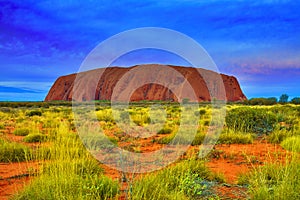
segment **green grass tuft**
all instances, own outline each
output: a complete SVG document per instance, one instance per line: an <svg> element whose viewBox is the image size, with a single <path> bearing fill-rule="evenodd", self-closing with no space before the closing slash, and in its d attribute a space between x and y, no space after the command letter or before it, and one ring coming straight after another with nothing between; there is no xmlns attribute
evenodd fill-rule
<svg viewBox="0 0 300 200"><path fill-rule="evenodd" d="M30 160L30 159L32 155L32 151L27 147L21 144L13 142L6 141L0 138L0 162L6 162L4 163L13 162L19 162L23 161Z"/></svg>
<svg viewBox="0 0 300 200"><path fill-rule="evenodd" d="M34 134L29 134L23 138L23 141L28 143L43 142L47 139L46 135L40 134L36 134L32 133Z"/></svg>
<svg viewBox="0 0 300 200"><path fill-rule="evenodd" d="M204 194L208 187L207 180L211 179L212 175L210 171L205 166L203 161L197 160L192 159L183 161L175 165L164 169L156 173L146 175L141 179L136 180L132 188L132 192L130 195L131 199L155 199L160 200L171 199L169 200L178 199L196 199L201 198Z"/></svg>
<svg viewBox="0 0 300 200"><path fill-rule="evenodd" d="M30 132L31 131L27 128L16 128L13 133L14 135L19 136L27 136Z"/></svg>
<svg viewBox="0 0 300 200"><path fill-rule="evenodd" d="M235 132L234 131L229 129L230 130L226 130L223 134L222 132L219 137L218 143L225 144L251 144L253 141L253 135L249 133Z"/></svg>
<svg viewBox="0 0 300 200"><path fill-rule="evenodd" d="M263 200L279 199L286 200L295 199L299 199L300 195L300 163L298 159L293 159L290 163L286 164L268 164L262 167L256 169L249 175L250 192L252 199Z"/></svg>
<svg viewBox="0 0 300 200"><path fill-rule="evenodd" d="M300 136L292 136L294 137L289 137L284 140L283 141L281 144L282 147L287 150L295 152L300 152Z"/></svg>

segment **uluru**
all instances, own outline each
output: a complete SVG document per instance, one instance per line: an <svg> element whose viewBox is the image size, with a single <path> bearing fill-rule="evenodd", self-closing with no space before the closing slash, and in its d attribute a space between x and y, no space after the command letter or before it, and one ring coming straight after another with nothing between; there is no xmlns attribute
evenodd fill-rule
<svg viewBox="0 0 300 200"><path fill-rule="evenodd" d="M215 98L232 102L243 101L247 99L243 93L237 79L233 76L222 74L209 70L198 68L168 65L148 64L146 65L138 65L130 67L115 67L101 68L82 72L59 77L55 82L46 96L45 101L63 100L70 101L73 99L85 101L98 100L109 100L121 93L128 90L130 97L130 101L154 100L171 101L178 101L177 96L171 88L182 88L186 83L191 87L197 102L210 101ZM172 69L176 75L171 75L164 69ZM159 84L159 79L163 79L165 84ZM145 79L152 80L142 84ZM76 88L76 97L74 97L74 88ZM189 94L184 89L183 93L186 92L188 98ZM129 88L134 89L130 93Z"/></svg>

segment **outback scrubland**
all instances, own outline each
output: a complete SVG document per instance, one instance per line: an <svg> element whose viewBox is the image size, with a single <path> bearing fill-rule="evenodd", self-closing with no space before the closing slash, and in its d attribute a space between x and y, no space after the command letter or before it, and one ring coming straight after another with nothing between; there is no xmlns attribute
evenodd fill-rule
<svg viewBox="0 0 300 200"><path fill-rule="evenodd" d="M212 106L208 103L200 103L198 109L191 114L199 120L195 136L188 150L170 165L160 170L149 173L140 174L136 173L123 173L101 163L88 151L77 133L71 103L64 102L54 103L2 103L0 109L0 199L7 199L148 199L269 199L300 199L300 106L291 104L279 104L267 106L259 106L236 104L229 104L224 108L227 113L224 122L224 126L213 149L203 158L199 158L199 152L207 133L208 129L215 126L212 116ZM178 103L157 102L163 110L166 116L163 122L163 127L152 136L147 138L133 137L120 128L115 121L109 102L96 102L94 111L83 111L83 113L97 116L95 124L100 126L106 136L114 145L131 152L139 153L150 152L162 148L173 140L177 133L183 108ZM156 120L150 114L153 102L131 103L124 111L123 117L130 117L135 126L146 127ZM104 144L101 140L90 137L90 143L99 148Z"/></svg>

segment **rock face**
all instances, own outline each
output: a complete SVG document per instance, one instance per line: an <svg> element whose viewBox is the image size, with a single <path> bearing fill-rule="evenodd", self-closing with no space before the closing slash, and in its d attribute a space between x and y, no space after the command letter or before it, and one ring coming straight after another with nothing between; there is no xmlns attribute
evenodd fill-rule
<svg viewBox="0 0 300 200"><path fill-rule="evenodd" d="M78 101L101 100L128 100L132 101L149 100L181 101L184 98L193 99L196 101L210 101L213 99L217 99L231 101L242 101L247 98L243 93L237 80L235 77L217 73L209 70L188 67L160 65L140 65L127 68L113 67L97 69L79 73L59 77L54 83L44 101L65 100L69 101L73 99ZM194 95L190 96L192 92ZM169 71L165 69L171 69Z"/></svg>

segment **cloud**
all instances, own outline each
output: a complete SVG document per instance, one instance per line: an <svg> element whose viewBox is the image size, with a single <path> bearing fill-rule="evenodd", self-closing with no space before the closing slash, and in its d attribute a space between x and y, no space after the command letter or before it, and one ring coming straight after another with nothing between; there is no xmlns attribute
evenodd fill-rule
<svg viewBox="0 0 300 200"><path fill-rule="evenodd" d="M40 101L44 99L50 88L53 83L45 82L21 82L11 81L7 82L1 81L0 84L0 101L35 101L39 100Z"/></svg>
<svg viewBox="0 0 300 200"><path fill-rule="evenodd" d="M8 92L13 91L17 93L29 92L30 93L42 93L49 90L49 89L53 83L47 82L25 82L7 81L5 82L1 81L0 84L0 92Z"/></svg>
<svg viewBox="0 0 300 200"><path fill-rule="evenodd" d="M29 81L31 86L34 81L52 82L58 76L76 72L86 55L98 44L109 37L122 31L138 27L155 26L174 29L188 35L200 43L204 47L217 63L223 73L235 73L249 80L256 79L254 75L273 73L277 76L273 69L287 69L300 68L299 54L300 50L300 5L299 1L275 0L234 1L220 0L204 1L188 0L160 1L152 0L140 1L136 0L116 1L39 1L30 0L18 1L2 0L0 4L0 60L1 80L18 81L18 85L12 86L10 82L0 86L21 88L25 81ZM151 62L151 55L144 54L137 58L129 57L123 58L122 63L130 64L139 63L143 61ZM156 61L166 62L166 59L155 56ZM252 74L251 79L243 74ZM41 86L43 91L48 87Z"/></svg>
<svg viewBox="0 0 300 200"><path fill-rule="evenodd" d="M4 92L0 92L0 101L41 101L45 99L46 94L38 93L22 93Z"/></svg>
<svg viewBox="0 0 300 200"><path fill-rule="evenodd" d="M4 86L0 86L0 93L41 93L33 90L28 90L19 88L11 87Z"/></svg>

